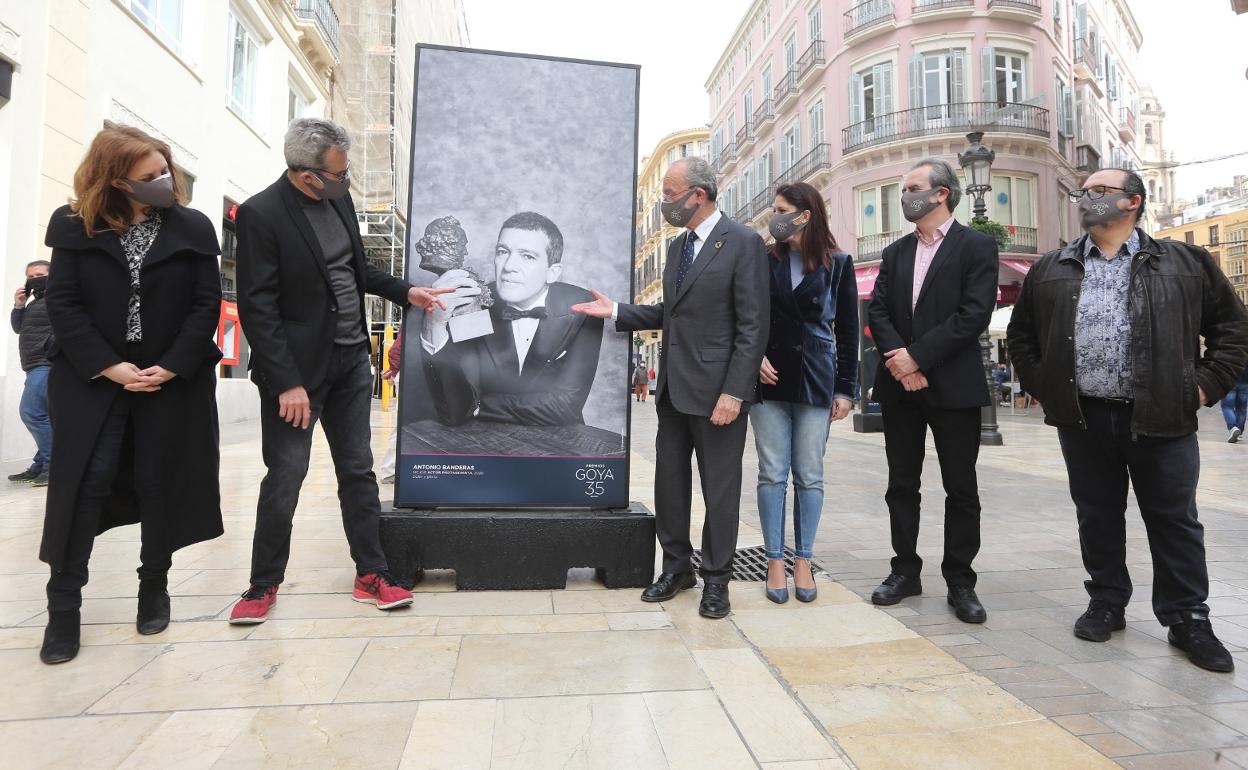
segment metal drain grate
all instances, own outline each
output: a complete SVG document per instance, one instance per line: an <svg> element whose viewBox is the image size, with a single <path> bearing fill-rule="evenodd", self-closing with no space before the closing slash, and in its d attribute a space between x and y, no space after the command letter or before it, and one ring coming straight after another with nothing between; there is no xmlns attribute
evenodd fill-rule
<svg viewBox="0 0 1248 770"><path fill-rule="evenodd" d="M755 546L736 550L734 555L732 580L747 582L765 582L767 578L768 561L764 546ZM786 573L792 575L795 554L792 549L785 547L783 551ZM700 550L694 549L692 556L692 563L695 570L700 569L702 559ZM818 562L811 561L812 571L817 574L825 571Z"/></svg>

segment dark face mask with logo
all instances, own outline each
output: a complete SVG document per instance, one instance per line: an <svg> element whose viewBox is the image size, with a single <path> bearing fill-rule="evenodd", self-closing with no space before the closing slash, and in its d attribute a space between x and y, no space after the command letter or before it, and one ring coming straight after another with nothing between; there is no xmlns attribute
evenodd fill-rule
<svg viewBox="0 0 1248 770"><path fill-rule="evenodd" d="M349 192L351 183L349 171L344 171L340 179L335 179L318 170L311 170L307 171L323 185L320 189L310 185L309 186L320 200L333 200L343 197Z"/></svg>
<svg viewBox="0 0 1248 770"><path fill-rule="evenodd" d="M685 204L698 188L691 188L683 195L674 201L661 201L660 206L661 214L668 223L674 227L685 227L692 218L697 210L696 206L692 208L686 208Z"/></svg>
<svg viewBox="0 0 1248 770"><path fill-rule="evenodd" d="M176 201L174 190L172 173L166 173L149 181L123 180L131 189L127 194L132 199L145 206L162 209L171 207Z"/></svg>
<svg viewBox="0 0 1248 770"><path fill-rule="evenodd" d="M1078 207L1082 227L1085 231L1092 227L1107 225L1132 214L1132 210L1118 208L1118 201L1127 200L1132 196L1127 193L1107 193L1097 200L1090 200L1086 194L1080 200Z"/></svg>
<svg viewBox="0 0 1248 770"><path fill-rule="evenodd" d="M904 218L911 222L917 222L941 205L943 202L928 200L941 188L932 188L928 189L902 193L902 211Z"/></svg>
<svg viewBox="0 0 1248 770"><path fill-rule="evenodd" d="M810 219L797 225L796 220L808 212L800 211L773 215L768 225L769 231L773 238L778 242L786 241L804 228L808 223Z"/></svg>

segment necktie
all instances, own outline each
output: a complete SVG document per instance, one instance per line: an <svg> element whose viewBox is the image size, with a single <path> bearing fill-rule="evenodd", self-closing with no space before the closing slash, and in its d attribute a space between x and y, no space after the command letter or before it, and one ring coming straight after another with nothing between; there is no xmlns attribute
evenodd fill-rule
<svg viewBox="0 0 1248 770"><path fill-rule="evenodd" d="M545 319L547 315L546 308L543 306L536 307L529 310L522 310L506 304L502 309L500 313L502 320L510 322L515 321L522 318Z"/></svg>
<svg viewBox="0 0 1248 770"><path fill-rule="evenodd" d="M689 230L687 234L686 240L683 247L675 285L677 291L679 291L687 274L693 263L694 257L694 244L698 237L695 231Z"/></svg>

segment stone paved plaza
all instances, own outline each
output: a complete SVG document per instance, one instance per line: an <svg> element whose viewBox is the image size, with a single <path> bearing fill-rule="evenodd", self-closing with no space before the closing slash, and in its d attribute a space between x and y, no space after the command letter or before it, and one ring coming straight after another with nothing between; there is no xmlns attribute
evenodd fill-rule
<svg viewBox="0 0 1248 770"><path fill-rule="evenodd" d="M1248 447L1223 444L1220 423L1211 410L1204 415L1201 514L1207 530L1216 629L1241 662L1235 675L1207 674L1174 654L1149 609L1150 560L1136 511L1129 511L1131 571L1138 584L1127 630L1102 646L1074 639L1069 628L1086 603L1073 517L1055 436L1035 415L1002 418L1007 446L982 450L980 476L985 508L979 589L990 616L983 627L960 624L946 606L939 568L941 494L934 455L926 470L929 510L924 516L925 595L884 611L863 600L889 569L883 436L854 434L846 422L834 426L827 459L828 496L816 557L831 573L814 605L767 603L760 584L732 584L733 616L722 622L698 618L695 590L664 606L641 604L636 590L606 591L578 573L565 591L456 593L451 576L437 573L421 586L414 607L387 615L349 599L352 576L327 451L319 440L296 522L291 568L271 620L257 627L232 628L223 619L245 585L256 490L262 473L257 425L225 426L222 453L226 536L177 553L171 578L174 622L163 635L142 638L134 629L138 528L115 530L98 539L84 606L83 651L74 662L52 668L39 663L45 569L36 559L44 493L25 487L0 492L0 768L680 768L826 770L841 768L1248 768L1248 512L1239 495ZM632 497L649 504L655 423L651 406L636 405ZM741 545L761 543L753 499L754 455L748 451ZM391 422L376 412L374 444L380 447Z"/></svg>

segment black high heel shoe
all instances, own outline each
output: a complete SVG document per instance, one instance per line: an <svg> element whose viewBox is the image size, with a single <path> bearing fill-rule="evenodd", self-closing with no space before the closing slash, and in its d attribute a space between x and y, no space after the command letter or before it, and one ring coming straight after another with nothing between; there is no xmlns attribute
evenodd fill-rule
<svg viewBox="0 0 1248 770"><path fill-rule="evenodd" d="M138 594L138 606L136 620L136 629L140 635L152 635L162 632L168 627L170 620L170 597L166 589L167 585L165 581L154 582L141 581Z"/></svg>
<svg viewBox="0 0 1248 770"><path fill-rule="evenodd" d="M43 663L51 665L67 662L75 658L80 650L80 610L49 611L49 618L40 652L40 658Z"/></svg>

